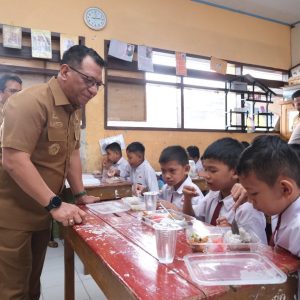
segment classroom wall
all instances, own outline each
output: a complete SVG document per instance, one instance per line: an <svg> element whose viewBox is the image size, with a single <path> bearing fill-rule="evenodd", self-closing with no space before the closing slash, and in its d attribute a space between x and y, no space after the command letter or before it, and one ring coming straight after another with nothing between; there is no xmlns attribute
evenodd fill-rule
<svg viewBox="0 0 300 300"><path fill-rule="evenodd" d="M290 42L290 27L239 14L187 0L129 0L125 1L115 0L106 1L96 0L75 1L71 0L49 1L28 0L24 1L14 0L1 0L0 23L50 30L56 32L81 35L86 37L86 45L94 48L103 56L103 39L117 39L138 44L208 56L215 56L219 58L272 67L287 69L291 67ZM98 143L98 139L123 132L127 144L133 141L139 140L145 144L148 160L158 169L157 159L162 148L168 145L181 143L184 147L190 144L198 144L202 151L214 140L225 135L224 133L199 132L151 131L132 130L120 131L104 130L104 103L103 90L87 105L87 130L83 133L86 137L83 162L86 171L91 171L98 168L101 160ZM107 15L108 21L106 28L98 32L90 30L83 22L83 13L86 8L92 6L98 6L104 10ZM253 138L253 134L225 134L249 142Z"/></svg>
<svg viewBox="0 0 300 300"><path fill-rule="evenodd" d="M291 30L291 55L292 63L291 61L292 67L298 65L296 64L300 64L300 24L296 24Z"/></svg>

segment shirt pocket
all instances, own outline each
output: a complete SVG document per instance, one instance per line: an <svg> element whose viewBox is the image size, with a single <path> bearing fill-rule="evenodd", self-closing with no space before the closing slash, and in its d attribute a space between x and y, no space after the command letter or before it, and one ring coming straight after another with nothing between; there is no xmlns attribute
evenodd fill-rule
<svg viewBox="0 0 300 300"><path fill-rule="evenodd" d="M67 130L63 128L55 128L49 127L48 130L48 140L51 142L57 141L58 142L66 142L67 140Z"/></svg>

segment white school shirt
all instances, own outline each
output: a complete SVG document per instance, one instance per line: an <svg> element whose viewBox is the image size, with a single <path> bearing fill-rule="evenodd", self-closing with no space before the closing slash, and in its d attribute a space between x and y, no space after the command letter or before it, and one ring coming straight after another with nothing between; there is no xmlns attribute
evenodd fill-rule
<svg viewBox="0 0 300 300"><path fill-rule="evenodd" d="M266 226L266 219L265 214L255 209L251 203L247 202L238 207L236 211L235 216L236 221L239 226L244 228L247 231L251 231L255 233L260 240L261 243L266 244L267 244L267 238L265 230Z"/></svg>
<svg viewBox="0 0 300 300"><path fill-rule="evenodd" d="M196 164L195 165L197 173L202 172L200 171L204 171L204 168L200 159L196 162Z"/></svg>
<svg viewBox="0 0 300 300"><path fill-rule="evenodd" d="M223 201L223 205L221 208L219 216L222 216L226 218L229 223L231 223L233 219L234 215L231 209L235 203L231 195L228 196L223 199L221 199L221 195L220 191L209 191L209 192L199 203L199 204L194 207L194 212L196 217L200 219L200 220L210 224L211 222L212 217L216 207L219 201Z"/></svg>
<svg viewBox="0 0 300 300"><path fill-rule="evenodd" d="M117 168L120 172L120 177L126 179L129 177L130 170L130 166L127 160L123 157L121 157L118 162L113 165L113 167Z"/></svg>
<svg viewBox="0 0 300 300"><path fill-rule="evenodd" d="M193 206L198 204L204 197L204 196L198 186L192 182L192 180L188 175L185 180L177 190L175 190L173 186L168 186L166 183L162 188L162 190L160 194L160 198L167 201L171 202L174 204L181 210L183 209L184 198L183 191L183 187L186 186L191 186L195 188L198 194L198 196L192 198L192 204Z"/></svg>
<svg viewBox="0 0 300 300"><path fill-rule="evenodd" d="M158 183L155 171L154 170L146 159L136 168L134 168L130 167L130 181L134 184L140 184L144 186L149 190L147 191L159 191Z"/></svg>
<svg viewBox="0 0 300 300"><path fill-rule="evenodd" d="M295 201L282 213L280 226L277 232L274 237L274 243L279 246L287 250L297 257L300 257L300 197L298 197L296 201ZM300 299L300 270L298 270L298 299Z"/></svg>

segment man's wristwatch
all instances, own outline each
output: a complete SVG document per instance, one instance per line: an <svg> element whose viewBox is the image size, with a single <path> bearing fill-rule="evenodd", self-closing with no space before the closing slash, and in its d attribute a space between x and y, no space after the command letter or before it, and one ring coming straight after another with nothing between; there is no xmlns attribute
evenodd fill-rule
<svg viewBox="0 0 300 300"><path fill-rule="evenodd" d="M51 198L49 203L45 208L49 213L52 209L57 208L61 206L62 201L60 197L56 195L57 196L55 196Z"/></svg>

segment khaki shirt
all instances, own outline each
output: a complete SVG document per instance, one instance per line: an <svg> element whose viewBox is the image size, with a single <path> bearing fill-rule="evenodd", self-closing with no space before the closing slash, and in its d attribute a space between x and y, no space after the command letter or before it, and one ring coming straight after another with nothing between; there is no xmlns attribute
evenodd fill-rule
<svg viewBox="0 0 300 300"><path fill-rule="evenodd" d="M53 78L48 83L35 86L27 89L11 97L9 102L5 105L2 138L2 147L7 147L19 150L31 154L31 160L50 189L57 195L62 189L68 172L71 154L74 150L79 148L80 130L80 110L74 110L58 84L57 79ZM15 182L4 169L0 165L0 227L15 229L30 230L41 230L49 228L50 220L50 214L37 202L26 194Z"/></svg>

